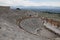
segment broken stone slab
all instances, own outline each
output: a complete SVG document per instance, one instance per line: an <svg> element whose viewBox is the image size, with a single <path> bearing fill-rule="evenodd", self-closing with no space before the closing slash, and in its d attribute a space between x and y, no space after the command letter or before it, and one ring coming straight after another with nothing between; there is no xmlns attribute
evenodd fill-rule
<svg viewBox="0 0 60 40"><path fill-rule="evenodd" d="M44 23L45 27L52 31L60 36L60 30L54 26L47 23L48 24Z"/></svg>

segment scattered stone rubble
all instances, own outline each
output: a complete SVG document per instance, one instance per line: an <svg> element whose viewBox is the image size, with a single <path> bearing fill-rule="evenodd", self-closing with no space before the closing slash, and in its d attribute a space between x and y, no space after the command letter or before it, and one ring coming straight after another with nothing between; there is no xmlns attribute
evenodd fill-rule
<svg viewBox="0 0 60 40"><path fill-rule="evenodd" d="M42 20L37 18L32 18L32 19L29 18L29 19L25 19L25 20L21 21L21 23L20 24L22 27L25 26L25 28L26 30L23 30L23 29L19 28L19 26L18 25L16 25L16 19L18 19L19 18L19 14L22 14L23 15L22 13L19 13L18 12L16 13L14 12L13 13L12 12L10 13L10 10L9 13L5 13L3 12L3 14L0 13L1 16L0 16L0 40L60 40L59 36L56 35L56 34L53 33L44 27L43 26L40 26L40 22L41 22L41 25L42 25L42 22L38 20ZM36 35L34 35L27 32L26 32L26 30L29 31L35 32L35 29L38 29L38 30L36 30L37 34L40 36L36 36ZM27 25L28 23L29 25ZM32 28L33 28L33 31ZM27 23L25 24L25 23ZM35 25L35 24L37 24ZM31 26L31 28L30 27ZM38 28L37 27L38 26ZM32 13L31 13L32 14ZM21 17L21 16L20 16ZM31 24L32 23L32 24ZM33 26L34 26L34 27ZM40 27L39 26L40 26ZM26 28L27 27L27 28ZM28 28L29 27L29 28ZM36 28L35 27L36 27ZM28 29L27 28L28 28ZM30 29L29 29L30 28Z"/></svg>

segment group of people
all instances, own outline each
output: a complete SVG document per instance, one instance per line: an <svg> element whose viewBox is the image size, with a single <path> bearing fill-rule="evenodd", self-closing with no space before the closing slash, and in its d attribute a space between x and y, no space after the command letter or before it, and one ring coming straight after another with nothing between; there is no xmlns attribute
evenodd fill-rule
<svg viewBox="0 0 60 40"><path fill-rule="evenodd" d="M43 23L50 23L50 24L58 27L59 29L60 25L60 21L58 21L48 18L42 17Z"/></svg>

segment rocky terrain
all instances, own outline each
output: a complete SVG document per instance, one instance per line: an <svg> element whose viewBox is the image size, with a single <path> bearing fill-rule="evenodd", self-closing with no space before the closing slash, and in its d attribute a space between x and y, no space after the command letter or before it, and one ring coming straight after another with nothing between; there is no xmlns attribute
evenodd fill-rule
<svg viewBox="0 0 60 40"><path fill-rule="evenodd" d="M29 31L34 31L32 30L33 29L35 30L37 27L41 29L37 31L37 33L38 35L33 35L33 33L31 34L31 33L26 32L26 30L23 30L23 29L19 28L19 26L16 24L16 20L22 17L30 16L31 15L32 17L37 17L38 16L38 13L36 14L36 12L33 12L33 11L23 11L23 10L10 10L11 11L5 12L4 11L0 13L0 40L60 40L60 38L59 38L60 37L47 29L43 26L42 27L39 27L40 26L39 23L41 24L38 20L38 18L35 18L35 19L33 18L33 21L31 21L32 19L31 20L30 19L27 19L28 21L27 24L24 23L26 20L25 21L22 21L23 23L20 24L24 24L22 26L25 26L25 29L27 29L28 28L28 30L27 31L29 30ZM36 23L34 22L33 21L36 21ZM30 24L33 23L34 25ZM29 23L29 25L27 25ZM33 26L35 26L34 28ZM30 27L30 29L28 27ZM32 26L30 27L30 26ZM40 19L39 19L40 20ZM31 22L31 23L30 23ZM37 24L37 25L36 24ZM32 27L32 28L31 28ZM36 28L35 27L36 27Z"/></svg>

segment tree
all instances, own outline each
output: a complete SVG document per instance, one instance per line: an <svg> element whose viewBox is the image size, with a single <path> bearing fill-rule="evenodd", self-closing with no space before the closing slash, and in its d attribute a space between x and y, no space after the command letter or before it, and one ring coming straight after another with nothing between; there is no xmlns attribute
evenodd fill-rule
<svg viewBox="0 0 60 40"><path fill-rule="evenodd" d="M58 14L58 17L60 17L60 14Z"/></svg>
<svg viewBox="0 0 60 40"><path fill-rule="evenodd" d="M20 8L16 8L16 10L22 10Z"/></svg>

